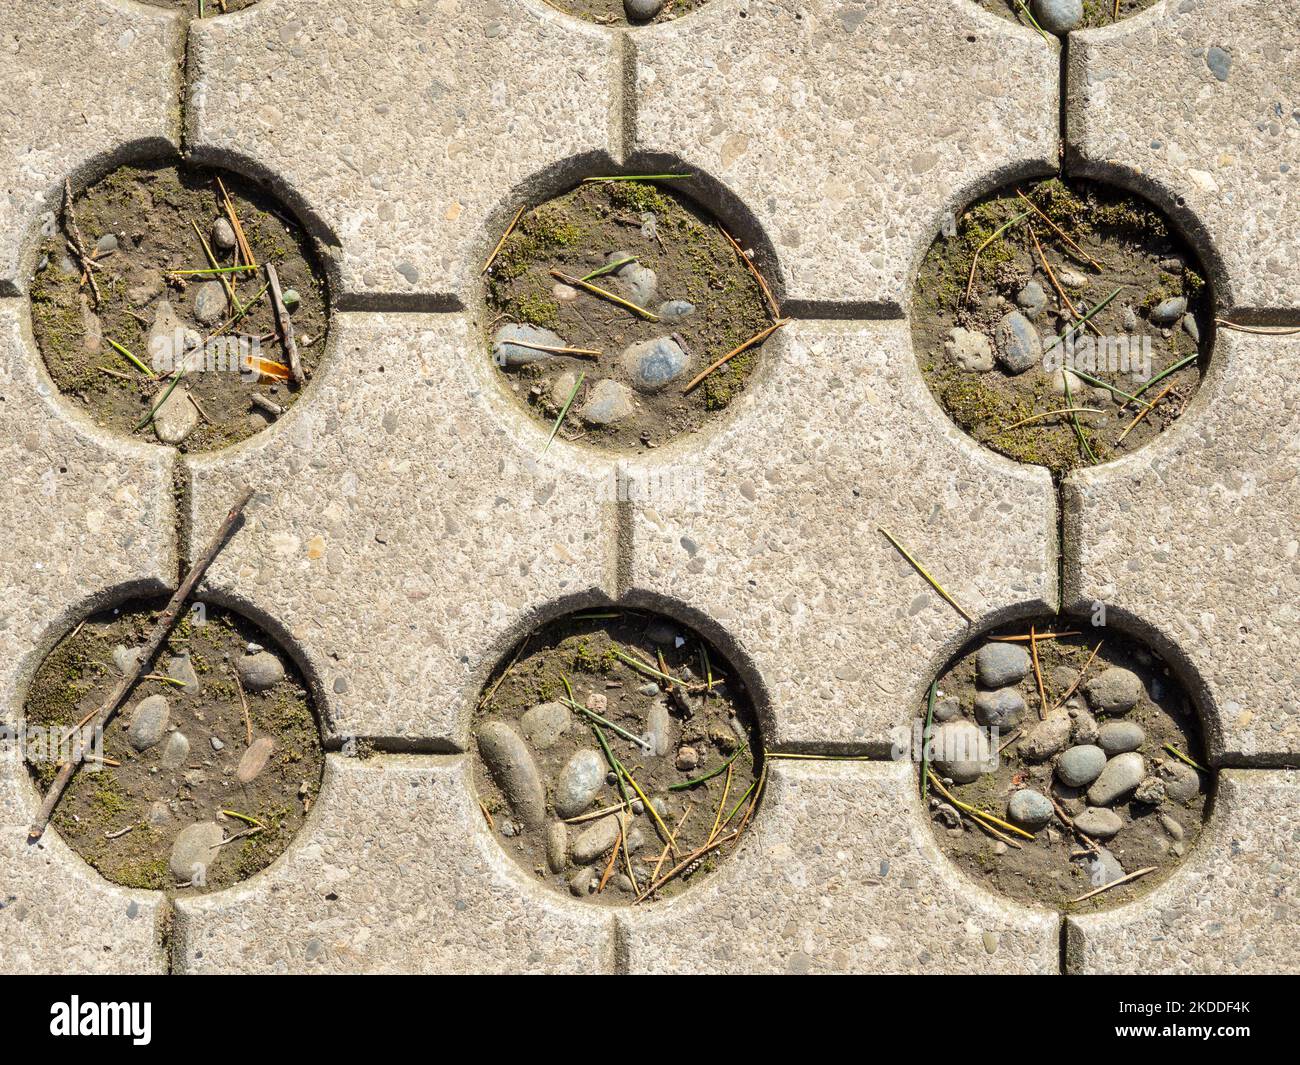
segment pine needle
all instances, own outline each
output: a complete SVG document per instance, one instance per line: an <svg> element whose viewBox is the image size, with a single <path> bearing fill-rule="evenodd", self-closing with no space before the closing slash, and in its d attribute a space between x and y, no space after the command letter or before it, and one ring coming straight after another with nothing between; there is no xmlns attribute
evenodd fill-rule
<svg viewBox="0 0 1300 1065"><path fill-rule="evenodd" d="M585 372L580 373L570 394L559 414L543 449L541 454L545 455L559 430L585 379Z"/></svg>
<svg viewBox="0 0 1300 1065"><path fill-rule="evenodd" d="M683 390L683 395L688 394L712 373L737 355L762 342L770 335L788 323L790 318L779 320L748 339L710 365L687 384Z"/></svg>
<svg viewBox="0 0 1300 1065"><path fill-rule="evenodd" d="M954 600L938 582L907 550L903 545L884 528L880 526L879 530L913 567L949 605L953 607L968 623L973 624L975 619Z"/></svg>
<svg viewBox="0 0 1300 1065"><path fill-rule="evenodd" d="M135 355L122 345L109 338L105 338L110 345L115 350L131 362L135 366L151 378L156 378L157 375Z"/></svg>

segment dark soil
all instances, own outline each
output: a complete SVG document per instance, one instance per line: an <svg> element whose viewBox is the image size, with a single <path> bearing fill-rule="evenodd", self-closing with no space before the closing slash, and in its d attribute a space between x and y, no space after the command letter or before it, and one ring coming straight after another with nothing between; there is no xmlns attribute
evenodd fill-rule
<svg viewBox="0 0 1300 1065"><path fill-rule="evenodd" d="M211 17L222 14L239 11L251 6L257 0L203 0L202 4L199 0L142 0L148 4L178 10L194 17Z"/></svg>
<svg viewBox="0 0 1300 1065"><path fill-rule="evenodd" d="M948 857L973 878L1008 896L1075 913L1116 906L1148 892L1168 877L1195 844L1207 819L1213 784L1213 774L1199 771L1200 793L1185 803L1169 797L1155 807L1130 797L1108 807L1123 820L1123 828L1113 838L1098 842L1119 861L1126 874L1153 865L1157 870L1080 903L1070 901L1094 889L1082 856L1086 849L1058 817L1035 832L1033 842L1014 836L1022 849L1010 847L978 829L964 813L961 828L949 828L953 808L931 787L928 797L932 823L939 844ZM1140 748L1149 775L1164 778L1166 765L1183 764L1164 745L1170 745L1202 766L1207 766L1196 709L1167 665L1157 656L1122 634L1071 619L1053 625L1050 619L1039 623L1037 631L1077 632L1081 635L1037 642L1039 665L1049 711L1057 706L1083 670L1099 640L1102 646L1064 707L1088 714L1086 683L1110 665L1132 670L1142 681L1143 695L1135 707L1110 719L1140 724L1147 738ZM995 771L966 784L948 784L948 790L959 800L1009 823L1008 799L1023 787L1053 797L1071 819L1085 810L1087 788L1068 788L1053 774L1057 756L1034 762L1020 755L1021 744L1039 722L1040 699L1033 670L1016 686L1027 707L1020 726L1001 730L998 746L1006 745ZM1026 636L1028 625L1021 623L995 631L977 641L937 682L936 701L955 697L961 704L960 720L974 722L973 701L977 691L976 653L993 636ZM1176 821L1182 832L1168 830L1160 823L1166 818ZM1094 721L1104 725L1108 716L1096 712ZM919 707L919 722L925 721L926 705Z"/></svg>
<svg viewBox="0 0 1300 1065"><path fill-rule="evenodd" d="M80 768L56 809L51 823L67 843L109 880L132 887L173 891L181 884L168 868L174 840L185 827L214 820L230 839L257 826L223 811L233 811L265 827L222 847L203 884L186 890L214 890L247 878L279 857L300 827L319 790L324 763L317 725L305 686L292 661L253 624L235 614L205 604L205 615L189 610L145 674L185 676L180 658L187 655L199 684L183 687L158 679L140 679L104 732L103 755L122 764L92 771L90 762ZM50 652L37 672L25 704L29 771L43 794L56 774L55 762L34 756L33 727L74 725L97 708L122 675L113 660L115 647L140 648L164 602L134 603L90 618ZM267 737L274 743L264 769L245 785L235 775L248 746L244 715L233 669L251 642L275 654L285 667L285 677L266 691L245 690L253 742ZM162 694L169 703L170 728L161 741L139 753L126 739L132 711L143 698ZM173 769L164 766L163 753L176 730L190 741L188 757ZM216 751L213 736L224 746Z"/></svg>
<svg viewBox="0 0 1300 1065"><path fill-rule="evenodd" d="M627 18L623 0L545 0L552 6L570 14L604 25L646 25L672 20L702 7L708 0L668 0L653 19L632 22Z"/></svg>
<svg viewBox="0 0 1300 1065"><path fill-rule="evenodd" d="M546 825L529 831L512 809L475 743L475 782L495 839L530 872L557 890L604 904L631 904L650 884L657 867L661 878L706 844L720 815L719 839L743 826L757 793L763 751L747 694L740 679L716 650L678 622L656 615L605 612L559 619L530 635L489 683L474 722L476 738L488 723L505 723L523 737L536 761L547 795ZM601 787L582 812L621 807L624 789L635 805L625 827L627 847L609 850L589 862L575 863L569 850L548 866L547 838L561 820L555 810L558 775L578 751L592 751L606 769ZM550 747L530 732L520 715L539 705L567 699L566 678L577 702L638 737L647 735L652 705L666 708L669 726L655 754L573 709L566 729ZM646 899L671 897L713 870L735 846L729 841L701 856ZM651 816L633 787L615 777L596 734L598 726L611 751L658 811L662 826ZM565 830L569 846L598 819L571 814ZM618 658L617 651L680 680L678 688ZM677 859L665 853L664 831L676 834ZM712 773L710 780L685 789L677 786ZM603 890L596 890L607 867L610 873ZM689 763L692 751L698 762L690 769L676 768ZM714 682L710 691L703 690L710 674Z"/></svg>
<svg viewBox="0 0 1300 1065"><path fill-rule="evenodd" d="M1116 21L1114 0L1083 0L1083 17L1078 29L1090 29L1111 25ZM1017 0L978 0L980 7L1032 27L1030 19L1026 16ZM1119 20L1140 12L1155 4L1156 0L1120 0L1118 11ZM1033 12L1033 0L1024 0L1025 5Z"/></svg>
<svg viewBox="0 0 1300 1065"><path fill-rule="evenodd" d="M653 447L700 427L713 414L724 409L745 386L760 357L761 344L740 353L685 395L683 389L699 372L771 324L760 286L715 222L664 182L589 182L525 214L495 259L486 281L488 352L499 329L507 322L529 323L555 332L567 346L602 352L601 356L543 356L527 366L501 369L510 387L536 418L551 427L571 395L574 399L559 433L561 438L626 450ZM597 382L607 378L631 389L631 379L619 362L624 350L635 343L676 336L689 357L684 371L655 393L634 392L634 411L623 419L600 426L583 420L583 405ZM598 296L558 283L551 269L579 279L607 264L609 257L636 259L618 272L593 278L591 283L626 299L632 294L629 272L644 266L658 275L652 314L669 301L686 300L695 310L681 320L652 322ZM586 375L575 396L572 390L579 374Z"/></svg>
<svg viewBox="0 0 1300 1065"><path fill-rule="evenodd" d="M1018 461L1046 466L1056 473L1109 460L1136 449L1173 423L1196 391L1209 358L1212 338L1211 298L1195 255L1158 210L1144 201L1107 186L1053 178L1020 186L1033 202L1085 251L1087 259L1076 252L1010 188L979 202L957 219L955 236L940 235L928 251L917 278L912 316L913 345L930 389L950 416L979 442ZM1047 304L1031 321L1043 339L1044 359L1015 376L999 362L990 370L967 369L945 347L955 326L985 336L996 354L996 329L1029 281L1041 286ZM1061 302L1058 283L1079 315L1118 294L1070 338L1070 345L1052 342L1077 320ZM1151 322L1152 312L1163 300L1187 300L1187 315L1165 326ZM969 303L965 294L972 256L991 235L1025 213L980 253ZM1093 408L1101 413L1056 414L1010 429L1023 418L1071 408ZM1060 363L1074 367L1068 403L1060 373ZM1199 357L1168 377L1155 381L1163 371L1199 351ZM1076 375L1081 372L1144 402L1138 403ZM1127 436L1123 435L1147 402L1155 406ZM1044 268L1033 240L1036 236L1056 283ZM1145 375L1149 342L1150 379Z"/></svg>
<svg viewBox="0 0 1300 1065"><path fill-rule="evenodd" d="M222 252L214 241L213 226L225 216L215 170L162 165L119 168L74 200L74 213L88 252L96 259L99 307L71 247L72 226L64 211L62 228L44 242L31 288L33 332L56 386L87 409L99 425L157 440L157 422L137 427L161 400L170 382L167 362L157 366L148 341L155 322L171 313L194 338L209 342L172 397L193 396L198 423L178 445L182 451L208 450L236 443L261 429L277 416L252 404L254 392L287 410L301 391L284 377L289 360L281 341L263 270L211 275L177 275L176 271L211 269L198 229L222 268L239 265L238 251ZM310 377L324 350L328 318L328 293L308 235L260 189L235 175L220 173L258 265L274 264L288 304L296 291L299 301L289 309L305 374ZM220 315L203 325L194 305L202 286L215 286L224 298L223 277L247 312L231 326L236 311L219 297ZM158 375L151 379L108 342L123 346ZM259 356L264 373L240 371L244 354Z"/></svg>

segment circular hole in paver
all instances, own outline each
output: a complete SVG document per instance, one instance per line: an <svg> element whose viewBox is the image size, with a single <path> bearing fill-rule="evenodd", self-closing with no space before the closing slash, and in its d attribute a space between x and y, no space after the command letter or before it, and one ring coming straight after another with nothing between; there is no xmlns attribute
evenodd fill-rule
<svg viewBox="0 0 1300 1065"><path fill-rule="evenodd" d="M310 378L324 351L330 311L325 279L311 239L279 203L252 182L212 168L160 164L121 166L74 198L71 214L64 206L55 231L42 242L30 288L33 335L56 387L100 424L135 438L174 445L185 452L233 445L266 427L298 399L304 386L296 382L267 269L273 267L305 381ZM93 263L88 272L77 249L81 245Z"/></svg>
<svg viewBox="0 0 1300 1065"><path fill-rule="evenodd" d="M915 283L911 316L914 349L929 388L949 416L978 442L1014 460L1046 466L1055 474L1117 458L1144 444L1177 421L1199 386L1212 350L1213 297L1198 257L1165 216L1147 201L1109 185L1051 178L1004 189L972 205L940 233L925 256Z"/></svg>
<svg viewBox="0 0 1300 1065"><path fill-rule="evenodd" d="M670 181L588 180L566 193L524 212L495 256L484 280L487 348L506 386L531 415L563 438L622 452L651 448L698 429L725 410L749 380L762 356L762 343L774 323L758 274L724 230ZM743 346L742 350L701 378L716 363Z"/></svg>
<svg viewBox="0 0 1300 1065"><path fill-rule="evenodd" d="M1079 913L1117 905L1147 892L1169 876L1196 843L1208 814L1214 779L1206 767L1199 716L1189 694L1163 659L1132 637L1073 618L1043 618L1034 626L1037 668L1027 640L1030 624L1021 622L994 631L967 646L936 681L930 750L932 771L926 809L942 852L969 876L1013 898ZM918 724L925 724L928 698L918 708ZM1113 882L1115 886L1085 899L1086 895Z"/></svg>
<svg viewBox="0 0 1300 1065"><path fill-rule="evenodd" d="M178 11L192 18L208 18L227 13L240 11L252 6L258 0L142 0L146 4Z"/></svg>
<svg viewBox="0 0 1300 1065"><path fill-rule="evenodd" d="M606 26L642 26L673 20L703 7L708 0L542 0L549 5L563 12Z"/></svg>
<svg viewBox="0 0 1300 1065"><path fill-rule="evenodd" d="M984 9L1031 28L1037 28L1046 32L1060 35L1076 30L1100 28L1145 10L1155 4L1157 0L1107 0L974 0Z"/></svg>
<svg viewBox="0 0 1300 1065"><path fill-rule="evenodd" d="M570 614L541 626L510 652L489 681L473 720L474 777L482 809L494 838L515 860L555 890L601 904L619 905L674 896L711 873L735 848L738 833L748 830L761 791L762 745L752 705L740 675L713 645L671 617L628 611L596 610Z"/></svg>
<svg viewBox="0 0 1300 1065"><path fill-rule="evenodd" d="M256 625L235 613L206 603L192 605L103 732L101 746L87 746L87 757L54 810L50 825L73 849L110 881L136 888L213 890L241 881L267 866L287 848L319 792L324 757L309 689L289 656ZM29 773L43 796L57 772L59 751L70 751L74 726L96 711L129 667L166 601L132 601L89 617L53 648L36 672L25 701L25 748Z"/></svg>

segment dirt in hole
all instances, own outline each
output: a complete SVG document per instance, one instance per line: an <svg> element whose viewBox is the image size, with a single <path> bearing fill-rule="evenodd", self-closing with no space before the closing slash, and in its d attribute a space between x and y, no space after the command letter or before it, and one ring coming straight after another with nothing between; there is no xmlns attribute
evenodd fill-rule
<svg viewBox="0 0 1300 1065"><path fill-rule="evenodd" d="M1110 25L1119 20L1138 13L1152 6L1158 0L1120 0L1118 7L1113 0L1082 0L1082 17L1074 30L1091 29ZM977 0L981 7L1032 28L1034 24L1025 13L1026 6L1038 20L1038 9L1036 0L1023 0L1023 8L1020 0Z"/></svg>
<svg viewBox="0 0 1300 1065"><path fill-rule="evenodd" d="M556 620L530 635L489 682L474 718L475 784L491 831L502 847L540 880L559 890L597 903L615 905L671 897L714 870L739 844L734 833L748 831L761 790L762 746L744 683L716 649L685 627L665 617L631 612L595 612ZM604 724L586 715L578 706L600 715Z"/></svg>
<svg viewBox="0 0 1300 1065"><path fill-rule="evenodd" d="M1139 447L1173 423L1196 392L1209 359L1212 337L1212 299L1195 255L1158 210L1146 202L1108 186L1053 178L1020 186L1032 205L1007 188L975 204L936 238L923 261L916 281L912 318L913 345L930 390L955 422L982 444L1018 461L1046 466L1056 473L1111 460ZM1070 246L1033 207L1037 208L1081 249ZM966 295L972 260L981 247L968 299Z"/></svg>
<svg viewBox="0 0 1300 1065"><path fill-rule="evenodd" d="M103 769L89 759L75 775L50 822L68 844L110 881L139 889L204 891L222 888L253 875L279 857L302 824L321 787L323 757L317 724L303 679L288 656L246 618L202 603L187 612L103 733ZM50 756L58 746L36 730L68 730L96 710L120 679L166 603L133 602L90 618L54 648L38 669L24 706L29 772L43 795L58 771ZM247 705L247 724L240 696L241 684Z"/></svg>
<svg viewBox="0 0 1300 1065"><path fill-rule="evenodd" d="M761 344L755 344L726 362L688 393L684 389L698 373L772 324L760 285L720 227L665 181L591 181L524 214L498 253L486 278L487 348L512 390L536 417L551 427L569 403L559 437L622 450L654 447L701 427L710 416L726 408L747 382L760 357ZM552 270L578 280L627 259L618 269L590 278L590 283L657 316L653 322L614 302L557 279ZM537 348L574 347L600 355L556 355Z"/></svg>
<svg viewBox="0 0 1300 1065"><path fill-rule="evenodd" d="M147 4L179 11L192 17L212 17L222 14L240 11L253 5L258 0L142 0Z"/></svg>
<svg viewBox="0 0 1300 1065"><path fill-rule="evenodd" d="M1037 675L1027 642L997 642L993 636L1027 636L1026 624L1008 626L984 637L937 681L932 747L935 771L955 799L1028 832L1031 840L1000 828L1018 847L990 836L931 785L928 798L929 813L940 848L967 874L1007 896L1075 913L1116 906L1152 890L1174 870L1200 838L1215 781L1210 771L1192 767L1169 748L1206 767L1197 711L1165 661L1124 635L1072 619L1040 623L1036 631L1079 634L1037 641ZM1152 865L1156 870L1079 903L1074 900L1099 887ZM1095 843L1097 852L1080 840L1051 806L1051 801ZM1039 674L1046 699L1047 717L1040 722ZM918 709L918 724L925 723L926 701Z"/></svg>
<svg viewBox="0 0 1300 1065"><path fill-rule="evenodd" d="M708 0L543 0L550 5L566 13L604 25L645 25L672 20L702 7Z"/></svg>
<svg viewBox="0 0 1300 1065"><path fill-rule="evenodd" d="M289 359L281 340L263 264L275 266L305 375L310 378L325 348L329 309L325 279L307 234L263 191L240 177L207 169L160 165L121 167L74 199L73 215L96 269L98 303L73 246L72 221L64 208L60 227L43 242L30 289L34 336L55 384L103 426L194 452L229 446L266 427L299 398L301 389L287 378ZM246 266L217 179L221 178L258 269L218 273L183 273ZM186 368L171 394L178 364ZM149 368L146 373L114 344Z"/></svg>

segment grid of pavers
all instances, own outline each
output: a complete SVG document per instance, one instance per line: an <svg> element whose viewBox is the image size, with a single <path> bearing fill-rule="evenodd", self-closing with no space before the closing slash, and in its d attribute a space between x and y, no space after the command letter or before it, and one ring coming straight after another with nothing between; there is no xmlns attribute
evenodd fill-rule
<svg viewBox="0 0 1300 1065"><path fill-rule="evenodd" d="M262 0L247 11L194 23L123 0L52 0L37 20L20 0L0 0L0 46L17 85L0 106L0 442L9 489L0 505L0 721L18 722L25 685L55 639L97 604L169 586L245 483L257 489L246 524L211 569L200 595L241 608L287 644L313 681L329 747L325 785L305 828L276 864L234 889L177 901L104 883L51 832L34 848L23 837L37 798L12 744L0 751L0 969L100 971L1244 971L1300 969L1300 785L1286 766L1300 761L1299 338L1219 331L1213 366L1191 412L1150 448L1064 483L980 449L948 422L919 377L906 320L914 268L947 214L1004 181L1067 166L1142 189L1187 225L1211 266L1223 316L1260 325L1300 322L1300 270L1294 264L1300 159L1300 14L1265 0L1168 0L1112 28L1073 35L1066 51L963 0L714 0L688 19L630 32L592 27L535 0ZM882 525L918 553L983 628L1023 615L1100 601L1195 677L1220 781L1211 827L1178 874L1137 903L1071 920L990 894L941 858L916 792L914 767L888 755L936 670L972 633L889 545ZM737 853L705 884L655 908L605 911L544 892L491 838L469 789L469 711L492 667L526 630L569 609L612 601L659 607L702 629L733 656L755 689L771 747L868 756L862 761L777 761L764 804ZM227 452L189 457L101 432L54 392L31 337L24 291L39 234L57 212L65 176L78 188L122 160L179 151L267 179L325 245L337 297L329 350L307 396L271 429ZM582 172L668 162L700 174L694 190L758 249L794 322L767 344L762 372L714 432L620 461L559 442L539 461L545 430L516 410L482 353L476 309L479 266L517 204L557 192ZM382 753L364 761L345 756L349 737L368 737Z"/></svg>

